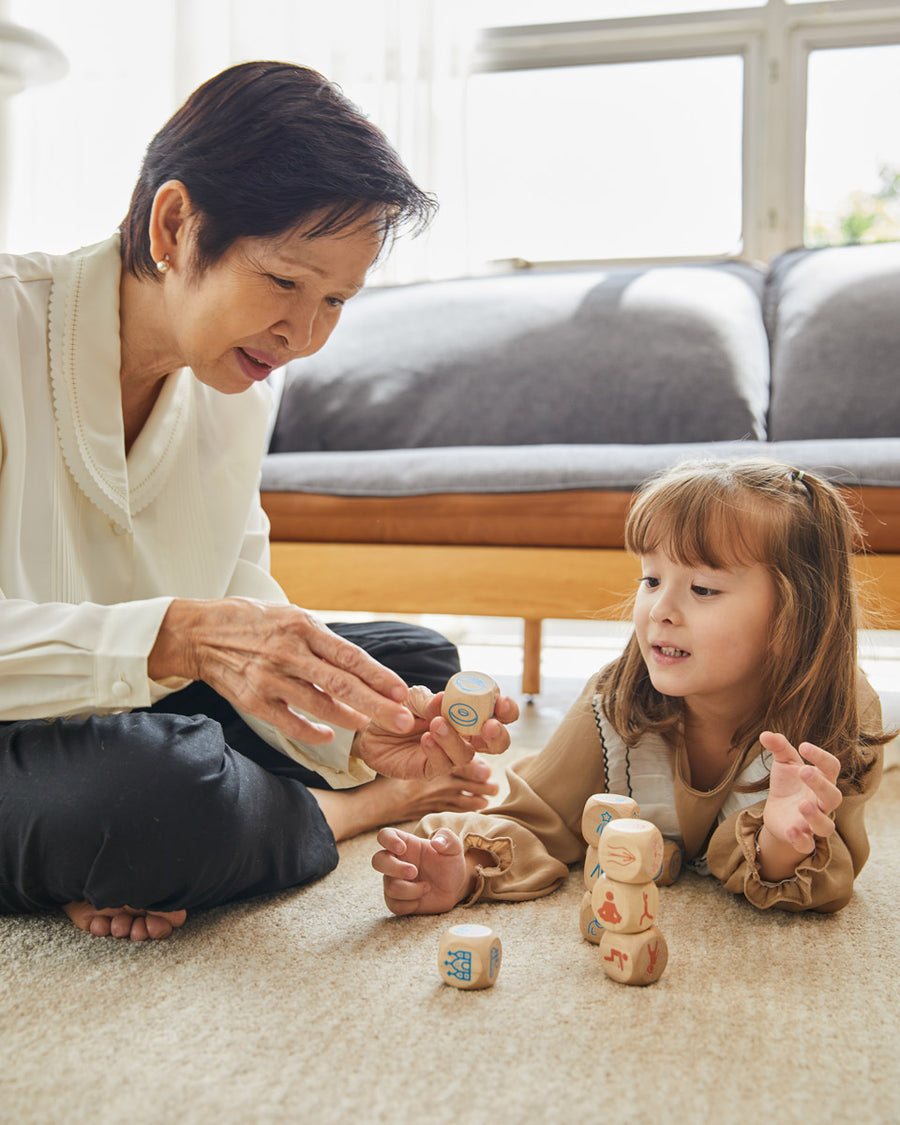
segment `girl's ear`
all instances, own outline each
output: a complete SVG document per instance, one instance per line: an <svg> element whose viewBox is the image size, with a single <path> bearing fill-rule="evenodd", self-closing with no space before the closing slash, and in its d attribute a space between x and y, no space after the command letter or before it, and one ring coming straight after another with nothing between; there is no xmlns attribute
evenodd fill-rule
<svg viewBox="0 0 900 1125"><path fill-rule="evenodd" d="M157 191L152 205L149 226L150 248L154 261L167 260L172 267L176 264L178 249L184 250L187 240L187 224L194 212L189 193L185 185L179 180L170 180L162 184Z"/></svg>

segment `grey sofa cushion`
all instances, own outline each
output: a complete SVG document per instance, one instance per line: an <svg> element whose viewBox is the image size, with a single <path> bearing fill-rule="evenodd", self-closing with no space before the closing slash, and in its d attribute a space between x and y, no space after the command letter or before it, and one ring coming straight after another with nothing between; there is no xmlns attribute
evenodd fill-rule
<svg viewBox="0 0 900 1125"><path fill-rule="evenodd" d="M538 273L434 283L365 292L347 306L340 327L320 354L288 364L280 411L272 434L271 452L558 444L694 442L764 437L769 392L768 345L762 318L762 273L743 262L714 265Z"/></svg>
<svg viewBox="0 0 900 1125"><path fill-rule="evenodd" d="M900 486L900 438L769 443L755 441L664 445L550 445L540 446L427 448L414 450L383 450L334 453L285 453L269 455L263 463L262 488L267 491L299 492L358 497L389 497L445 493L500 493L590 489L631 490L650 474L690 458L766 457L823 475L836 483L863 486Z"/></svg>
<svg viewBox="0 0 900 1125"><path fill-rule="evenodd" d="M840 437L900 437L900 243L879 245L794 251L779 257L772 264L766 287L766 320L772 340L772 399L769 421L769 437L775 441Z"/></svg>

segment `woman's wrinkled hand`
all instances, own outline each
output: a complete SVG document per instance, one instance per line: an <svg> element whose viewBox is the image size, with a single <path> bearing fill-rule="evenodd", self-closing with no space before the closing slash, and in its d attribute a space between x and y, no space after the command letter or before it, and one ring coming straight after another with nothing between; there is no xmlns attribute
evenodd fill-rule
<svg viewBox="0 0 900 1125"><path fill-rule="evenodd" d="M409 691L403 680L357 646L333 633L314 614L293 605L267 603L247 598L231 597L215 600L174 599L167 612L148 660L148 675L157 682L171 676L204 681L236 707L269 722L293 739L311 744L326 743L335 737L331 725L358 731L373 722L402 741L412 736L414 720L405 703Z"/></svg>

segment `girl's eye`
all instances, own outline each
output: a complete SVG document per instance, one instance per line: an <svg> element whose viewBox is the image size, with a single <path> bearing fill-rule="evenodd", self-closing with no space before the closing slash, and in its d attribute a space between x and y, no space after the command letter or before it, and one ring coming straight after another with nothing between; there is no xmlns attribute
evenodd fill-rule
<svg viewBox="0 0 900 1125"><path fill-rule="evenodd" d="M693 585L692 590L698 597L705 598L714 596L720 591L706 587L697 585Z"/></svg>
<svg viewBox="0 0 900 1125"><path fill-rule="evenodd" d="M658 578L649 576L643 576L640 582L650 589L654 589L658 587L660 581Z"/></svg>
<svg viewBox="0 0 900 1125"><path fill-rule="evenodd" d="M292 280L283 278L273 275L269 275L273 283L281 289L290 290L295 289L295 284Z"/></svg>

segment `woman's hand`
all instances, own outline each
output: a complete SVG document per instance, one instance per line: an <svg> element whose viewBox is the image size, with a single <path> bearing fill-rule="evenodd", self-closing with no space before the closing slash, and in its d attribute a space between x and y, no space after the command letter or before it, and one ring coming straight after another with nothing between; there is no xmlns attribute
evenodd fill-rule
<svg viewBox="0 0 900 1125"><path fill-rule="evenodd" d="M842 795L836 783L840 772L840 763L836 757L811 743L803 742L796 750L784 735L765 731L760 737L761 744L773 755L768 795L763 814L763 826L759 835L760 857L760 875L771 882L792 876L800 859L814 851L816 837L828 837L834 833L835 827L831 814L841 805Z"/></svg>
<svg viewBox="0 0 900 1125"><path fill-rule="evenodd" d="M354 750L370 768L384 775L405 778L430 778L449 773L455 767L469 763L477 753L501 754L510 746L510 737L506 725L518 719L518 706L511 697L500 697L495 705L494 716L486 721L479 735L464 737L440 714L443 692L433 696L425 687L418 686L410 690L407 703L415 717L412 731L399 735L374 719L354 740Z"/></svg>
<svg viewBox="0 0 900 1125"><path fill-rule="evenodd" d="M445 913L469 895L473 879L460 838L448 829L440 829L430 841L394 828L383 828L376 838L383 850L373 855L372 866L383 875L383 888L386 905L396 915Z"/></svg>
<svg viewBox="0 0 900 1125"><path fill-rule="evenodd" d="M334 736L334 731L294 712L296 708L338 727L359 731L372 721L395 736L407 736L413 731L414 718L404 704L409 690L401 678L356 646L332 632L312 614L297 607L234 597L215 600L175 599L169 607L148 660L148 675L157 682L173 676L204 681L236 707L273 724L289 737L310 744L328 743Z"/></svg>

